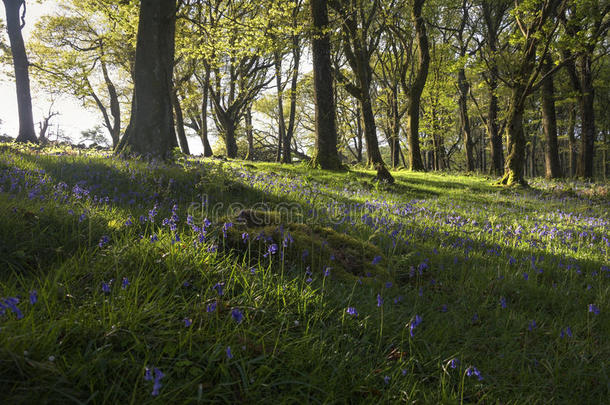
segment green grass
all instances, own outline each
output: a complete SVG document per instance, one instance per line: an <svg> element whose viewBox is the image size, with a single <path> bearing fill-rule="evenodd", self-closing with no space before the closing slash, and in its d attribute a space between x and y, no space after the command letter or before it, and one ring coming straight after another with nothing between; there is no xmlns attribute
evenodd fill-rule
<svg viewBox="0 0 610 405"><path fill-rule="evenodd" d="M310 169L306 166L182 159L174 164L149 163L72 150L37 150L2 143L0 157L0 300L18 296L21 320L8 306L0 317L0 394L3 403L399 403L605 403L610 395L608 360L610 356L609 185L534 180L528 189L495 187L490 177L396 171L394 186L373 183L374 172L358 170L335 173ZM237 223L238 212L252 208L264 213L265 224ZM158 396L152 396L153 382L145 380L146 367L164 372ZM178 217L175 232L162 219L169 219L175 203ZM141 221L156 204L158 212L153 221ZM202 236L193 227L204 227L204 217L210 222ZM31 305L28 294L35 289L39 300ZM423 320L410 333L416 314ZM466 373L478 368L483 380ZM358 316L347 314L347 307L355 307ZM592 303L600 314L587 310ZM569 326L573 337L564 336Z"/></svg>

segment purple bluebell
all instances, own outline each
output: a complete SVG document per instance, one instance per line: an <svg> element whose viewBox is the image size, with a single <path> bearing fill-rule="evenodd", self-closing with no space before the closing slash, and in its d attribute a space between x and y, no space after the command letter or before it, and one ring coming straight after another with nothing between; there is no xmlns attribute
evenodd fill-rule
<svg viewBox="0 0 610 405"><path fill-rule="evenodd" d="M599 308L597 307L593 304L589 304L588 308L588 312L591 313L595 313L593 314L598 315L600 312Z"/></svg>
<svg viewBox="0 0 610 405"><path fill-rule="evenodd" d="M374 257L372 261L372 264L375 265L381 262L382 258L382 257L378 255Z"/></svg>
<svg viewBox="0 0 610 405"><path fill-rule="evenodd" d="M185 327L190 327L192 324L192 319L188 318L184 318Z"/></svg>
<svg viewBox="0 0 610 405"><path fill-rule="evenodd" d="M416 328L421 324L423 320L421 316L419 315L415 315L415 317L413 321L411 321L409 326L410 336L413 337L414 335L415 328Z"/></svg>
<svg viewBox="0 0 610 405"><path fill-rule="evenodd" d="M33 305L37 303L38 299L37 291L36 290L32 290L29 295L30 304Z"/></svg>
<svg viewBox="0 0 610 405"><path fill-rule="evenodd" d="M217 302L215 301L206 306L206 312L210 313L215 311L217 306Z"/></svg>
<svg viewBox="0 0 610 405"><path fill-rule="evenodd" d="M500 302L500 304L503 309L507 308L507 302L505 298L506 297L501 297Z"/></svg>
<svg viewBox="0 0 610 405"><path fill-rule="evenodd" d="M476 367L472 366L471 366L467 369L466 374L468 376L476 376L480 382L481 380L482 382L483 378L480 372Z"/></svg>
<svg viewBox="0 0 610 405"><path fill-rule="evenodd" d="M355 307L347 307L346 312L346 313L355 317L359 316L358 315L358 313Z"/></svg>
<svg viewBox="0 0 610 405"><path fill-rule="evenodd" d="M102 289L103 293L108 294L111 292L109 283L103 282L102 283Z"/></svg>
<svg viewBox="0 0 610 405"><path fill-rule="evenodd" d="M127 277L123 277L122 280L122 289L126 289L130 284L130 283Z"/></svg>
<svg viewBox="0 0 610 405"><path fill-rule="evenodd" d="M153 390L151 394L153 396L157 396L159 395L159 391L162 386L161 382L159 381L165 376L158 368L154 368L154 373Z"/></svg>
<svg viewBox="0 0 610 405"><path fill-rule="evenodd" d="M243 314L238 308L234 308L231 313L231 315L235 322L239 324L240 323L242 322L243 318Z"/></svg>
<svg viewBox="0 0 610 405"><path fill-rule="evenodd" d="M379 294L377 294L377 307L381 307L382 306L384 301L381 295Z"/></svg>
<svg viewBox="0 0 610 405"><path fill-rule="evenodd" d="M459 363L459 359L455 358L449 362L450 369L456 369L458 367Z"/></svg>
<svg viewBox="0 0 610 405"><path fill-rule="evenodd" d="M230 346L227 346L226 351L226 355L229 360L233 358L233 357Z"/></svg>
<svg viewBox="0 0 610 405"><path fill-rule="evenodd" d="M223 288L225 284L224 282L220 282L216 284L211 288L216 291L219 296L222 296L224 292L223 289Z"/></svg>
<svg viewBox="0 0 610 405"><path fill-rule="evenodd" d="M324 277L326 277L330 276L331 272L331 267L326 267L324 270Z"/></svg>
<svg viewBox="0 0 610 405"><path fill-rule="evenodd" d="M531 320L528 326L528 330L531 331L537 327L537 325L535 320Z"/></svg>

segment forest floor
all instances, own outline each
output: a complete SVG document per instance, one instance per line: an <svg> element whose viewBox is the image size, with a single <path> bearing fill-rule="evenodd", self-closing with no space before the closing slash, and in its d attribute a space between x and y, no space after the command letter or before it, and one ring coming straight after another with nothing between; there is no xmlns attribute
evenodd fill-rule
<svg viewBox="0 0 610 405"><path fill-rule="evenodd" d="M173 164L118 159L106 153L0 144L0 403L401 403L604 403L610 396L610 185L531 179L531 188L501 188L488 177L397 171L395 186L373 183L374 172L353 170L337 173L313 170L305 166L178 158Z"/></svg>

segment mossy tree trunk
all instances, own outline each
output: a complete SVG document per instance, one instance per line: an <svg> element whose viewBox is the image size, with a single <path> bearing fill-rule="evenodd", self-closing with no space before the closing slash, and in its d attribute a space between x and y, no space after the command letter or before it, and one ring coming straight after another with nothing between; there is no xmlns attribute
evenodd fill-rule
<svg viewBox="0 0 610 405"><path fill-rule="evenodd" d="M38 143L38 139L35 132L33 120L29 75L28 69L29 65L21 30L25 24L25 9L26 5L24 0L3 0L6 13L6 25L13 61L17 98L19 125L19 130L16 142L27 142ZM23 6L23 11L21 15L19 14Z"/></svg>
<svg viewBox="0 0 610 405"><path fill-rule="evenodd" d="M518 184L523 185L527 184L524 177L525 157L526 140L523 127L524 97L525 86L521 85L511 90L510 106L507 117L507 122L508 154L503 177L499 183L506 185Z"/></svg>

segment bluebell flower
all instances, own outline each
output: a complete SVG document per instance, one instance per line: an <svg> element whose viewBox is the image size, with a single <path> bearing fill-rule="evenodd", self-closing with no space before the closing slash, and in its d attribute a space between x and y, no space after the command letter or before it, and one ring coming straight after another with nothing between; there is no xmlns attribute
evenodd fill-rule
<svg viewBox="0 0 610 405"><path fill-rule="evenodd" d="M355 307L347 307L346 312L346 313L355 317L359 316L358 315L358 313Z"/></svg>
<svg viewBox="0 0 610 405"><path fill-rule="evenodd" d="M102 289L103 293L108 294L109 294L111 290L110 289L110 285L108 283L104 282L102 282Z"/></svg>
<svg viewBox="0 0 610 405"><path fill-rule="evenodd" d="M122 280L122 289L126 289L130 284L127 277L123 277Z"/></svg>
<svg viewBox="0 0 610 405"><path fill-rule="evenodd" d="M525 281L526 280L527 281L529 277L528 274L529 273L523 273L523 277Z"/></svg>
<svg viewBox="0 0 610 405"><path fill-rule="evenodd" d="M537 327L537 325L535 321L536 320L532 320L532 322L531 320L528 326L528 330L531 331Z"/></svg>
<svg viewBox="0 0 610 405"><path fill-rule="evenodd" d="M226 355L229 360L233 358L233 357L230 346L227 346L226 351Z"/></svg>
<svg viewBox="0 0 610 405"><path fill-rule="evenodd" d="M422 317L418 315L415 315L415 319L412 321L411 321L409 326L410 336L413 337L415 328L419 326L420 325L422 321Z"/></svg>
<svg viewBox="0 0 610 405"><path fill-rule="evenodd" d="M30 303L32 305L34 305L38 300L37 292L36 290L32 290L29 295Z"/></svg>
<svg viewBox="0 0 610 405"><path fill-rule="evenodd" d="M242 239L245 244L249 239L249 234L247 232L243 232L241 236Z"/></svg>
<svg viewBox="0 0 610 405"><path fill-rule="evenodd" d="M505 297L501 297L500 302L502 308L505 309L507 307L507 303Z"/></svg>
<svg viewBox="0 0 610 405"><path fill-rule="evenodd" d="M217 294L220 296L224 295L223 294L223 288L225 284L224 282L220 282L216 284L211 288L215 290L216 290Z"/></svg>
<svg viewBox="0 0 610 405"><path fill-rule="evenodd" d="M466 372L467 376L476 376L480 382L481 380L482 382L483 378L480 372L476 367L472 366L468 368Z"/></svg>
<svg viewBox="0 0 610 405"><path fill-rule="evenodd" d="M16 304L19 303L19 299L16 297L10 297L3 300L0 300L0 314L4 314L6 311L6 309L10 309L12 312L16 314L17 319L22 319L24 316L20 309L18 308Z"/></svg>
<svg viewBox="0 0 610 405"><path fill-rule="evenodd" d="M382 306L384 301L381 295L379 294L377 294L377 307L381 307Z"/></svg>
<svg viewBox="0 0 610 405"><path fill-rule="evenodd" d="M159 381L165 376L158 368L154 368L154 375L153 390L151 394L152 396L156 396L159 395L159 391L162 386L161 382Z"/></svg>
<svg viewBox="0 0 610 405"><path fill-rule="evenodd" d="M150 238L150 242L153 243L159 240L157 235L155 234L153 234Z"/></svg>
<svg viewBox="0 0 610 405"><path fill-rule="evenodd" d="M145 369L145 373L144 377L145 381L152 381L153 378L152 375L150 368L146 367Z"/></svg>
<svg viewBox="0 0 610 405"><path fill-rule="evenodd" d="M372 264L375 265L381 262L382 258L382 257L378 255L374 257L372 261Z"/></svg>
<svg viewBox="0 0 610 405"><path fill-rule="evenodd" d="M324 277L326 277L330 276L331 272L331 267L326 267L324 271Z"/></svg>
<svg viewBox="0 0 610 405"><path fill-rule="evenodd" d="M588 312L593 313L596 315L598 315L600 312L599 308L598 308L593 304L589 304L588 308Z"/></svg>
<svg viewBox="0 0 610 405"><path fill-rule="evenodd" d="M206 312L210 313L215 311L217 306L217 302L215 301L206 306Z"/></svg>
<svg viewBox="0 0 610 405"><path fill-rule="evenodd" d="M459 364L459 360L457 358L453 358L449 363L450 368L452 369L456 369Z"/></svg>
<svg viewBox="0 0 610 405"><path fill-rule="evenodd" d="M238 308L234 308L231 313L232 318L234 319L237 324L241 323L243 319L243 314Z"/></svg>
<svg viewBox="0 0 610 405"><path fill-rule="evenodd" d="M570 326L569 326L564 329L561 330L560 334L560 338L564 338L566 336L570 338L572 338L573 337L572 332Z"/></svg>
<svg viewBox="0 0 610 405"><path fill-rule="evenodd" d="M386 385L390 383L390 377L386 375L385 377L384 375L384 382Z"/></svg>
<svg viewBox="0 0 610 405"><path fill-rule="evenodd" d="M105 236L102 236L98 244L99 247L101 248L109 242L109 237L104 235Z"/></svg>

